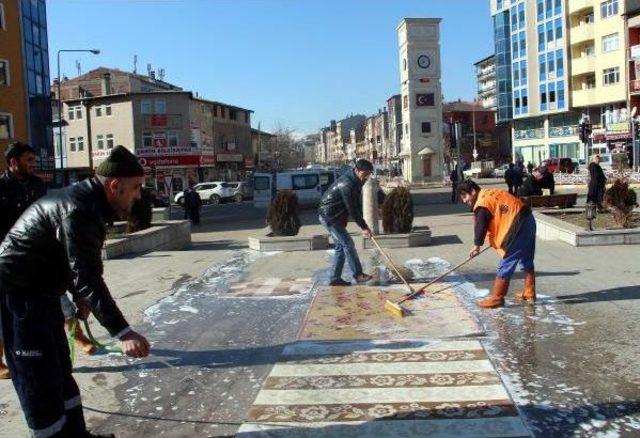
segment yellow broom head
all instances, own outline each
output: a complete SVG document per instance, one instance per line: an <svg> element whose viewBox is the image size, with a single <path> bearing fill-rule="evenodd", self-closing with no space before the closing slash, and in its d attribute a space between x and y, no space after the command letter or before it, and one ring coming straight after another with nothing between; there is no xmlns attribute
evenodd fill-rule
<svg viewBox="0 0 640 438"><path fill-rule="evenodd" d="M404 317L405 313L404 309L398 304L391 301L387 300L384 307L387 312L396 317L400 318Z"/></svg>

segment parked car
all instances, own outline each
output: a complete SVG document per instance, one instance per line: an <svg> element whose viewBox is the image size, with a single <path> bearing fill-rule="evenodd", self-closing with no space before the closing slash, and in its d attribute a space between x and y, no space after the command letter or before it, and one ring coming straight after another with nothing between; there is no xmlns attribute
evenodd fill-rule
<svg viewBox="0 0 640 438"><path fill-rule="evenodd" d="M251 187L248 183L244 181L239 182L232 182L226 183L231 190L233 190L233 194L232 198L237 202L241 202L246 199L252 199Z"/></svg>
<svg viewBox="0 0 640 438"><path fill-rule="evenodd" d="M504 178L505 174L509 167L509 165L508 164L504 164L494 169L493 173L493 177L498 178Z"/></svg>
<svg viewBox="0 0 640 438"><path fill-rule="evenodd" d="M194 188L199 195L203 203L219 204L224 200L232 199L235 194L235 190L229 183L221 181L216 181L214 182L208 182L196 184ZM174 202L183 205L184 201L184 192L179 192L174 198Z"/></svg>

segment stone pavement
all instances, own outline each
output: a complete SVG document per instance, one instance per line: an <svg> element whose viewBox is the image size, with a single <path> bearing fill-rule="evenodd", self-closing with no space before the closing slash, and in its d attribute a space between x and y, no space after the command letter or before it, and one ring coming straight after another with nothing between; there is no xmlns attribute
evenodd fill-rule
<svg viewBox="0 0 640 438"><path fill-rule="evenodd" d="M75 376L79 383L89 424L100 432L115 432L119 436L233 436L245 422L264 383L287 346L296 345L297 334L313 298L314 289L290 296L232 297L232 285L264 279L310 279L320 287L325 280L329 254L323 251L256 255L246 250L247 236L264 226L264 217L244 214L234 219L206 224L194 230L192 250L159 252L132 259L106 262L106 281L132 325L151 337L153 356L144 360L128 360L112 356L77 357ZM540 302L532 308L509 301L504 309L487 311L476 309L472 303L490 287L498 259L494 253L486 253L445 280L458 291L466 310L477 320L485 335L477 338L495 368L529 431L536 436L637 436L640 429L640 370L634 364L640 352L640 326L636 323L640 307L638 247L573 248L562 242L539 242L536 259ZM429 278L464 259L472 242L471 216L464 206L449 206L447 189L415 190L416 225L430 225L435 235L430 247L389 250L394 259L415 271L417 278ZM24 423L10 382L0 382L0 436L25 436ZM304 234L321 230L313 213L303 214ZM368 270L381 264L374 250L360 251ZM519 276L512 283L512 292L522 284ZM95 329L105 341L103 330Z"/></svg>

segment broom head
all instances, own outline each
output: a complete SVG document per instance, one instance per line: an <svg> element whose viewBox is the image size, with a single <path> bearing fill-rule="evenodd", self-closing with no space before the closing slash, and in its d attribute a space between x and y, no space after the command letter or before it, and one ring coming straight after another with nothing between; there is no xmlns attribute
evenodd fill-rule
<svg viewBox="0 0 640 438"><path fill-rule="evenodd" d="M398 304L388 300L385 303L384 307L387 312L396 317L401 318L405 316L405 310Z"/></svg>

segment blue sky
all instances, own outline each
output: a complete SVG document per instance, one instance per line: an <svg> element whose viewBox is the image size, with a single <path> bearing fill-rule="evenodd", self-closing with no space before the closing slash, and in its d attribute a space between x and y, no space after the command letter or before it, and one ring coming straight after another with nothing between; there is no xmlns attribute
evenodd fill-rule
<svg viewBox="0 0 640 438"><path fill-rule="evenodd" d="M48 0L47 5L52 79L56 74L56 50L63 48L99 48L101 55L64 53L60 69L68 76L76 76L75 59L80 60L83 73L98 66L107 66L129 71L133 70L133 56L138 54L138 71L144 73L149 62L156 69L165 68L167 80L206 98L225 102L254 110L254 127L260 120L262 129L269 130L279 123L301 133L314 133L331 119L338 119L350 113L372 114L382 107L388 97L399 92L398 54L396 27L403 17L442 17L441 36L443 91L446 99L471 99L476 96L473 63L493 52L493 39L488 0L131 0Z"/></svg>

